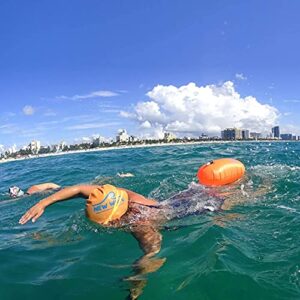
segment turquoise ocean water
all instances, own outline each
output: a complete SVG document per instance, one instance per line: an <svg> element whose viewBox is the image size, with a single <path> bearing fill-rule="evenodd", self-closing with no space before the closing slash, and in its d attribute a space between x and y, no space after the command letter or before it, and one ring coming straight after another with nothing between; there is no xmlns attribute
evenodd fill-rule
<svg viewBox="0 0 300 300"><path fill-rule="evenodd" d="M25 211L45 195L33 195L17 200L9 200L6 191L9 186L17 185L25 189L32 184L51 181L66 186L79 183L106 182L127 188L161 201L187 188L195 178L198 167L210 160L223 157L232 157L241 160L246 166L247 176L238 184L225 188L226 192L231 189L247 201L236 205L230 210L194 215L168 222L162 232L163 237L162 248L158 256L167 260L158 271L147 275L147 284L140 299L227 299L300 299L300 143L275 142L271 143L252 142L174 146L128 149L75 154L0 164L0 299L126 299L131 283L123 279L133 274L132 265L142 254L135 239L127 231L102 228L89 222L84 216L84 200L80 199L59 203L47 208L43 216L35 223L29 223L23 226L18 224L18 220ZM115 175L119 172L130 172L136 176L131 178L120 178Z"/></svg>

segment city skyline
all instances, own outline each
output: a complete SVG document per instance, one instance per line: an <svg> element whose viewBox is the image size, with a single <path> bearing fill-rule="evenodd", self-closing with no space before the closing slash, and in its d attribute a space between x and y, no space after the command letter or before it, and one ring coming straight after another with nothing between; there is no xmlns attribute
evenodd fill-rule
<svg viewBox="0 0 300 300"><path fill-rule="evenodd" d="M248 129L234 128L224 128L219 135L210 136L204 133L198 134L198 136L177 136L171 132L164 132L164 136L161 138L150 138L137 137L127 132L127 129L119 129L115 137L106 138L100 135L100 134L75 140L73 143L68 143L64 140L53 144L43 144L38 140L33 140L22 147L16 147L16 144L6 148L0 145L0 154L8 153L13 154L21 150L30 150L31 153L38 154L40 149L47 148L51 149L57 152L61 151L66 147L77 145L89 144L98 147L105 144L109 145L113 144L141 142L147 140L160 141L164 140L169 142L173 140L207 140L205 139L214 140L258 140L256 139L265 140L300 140L300 135L296 135L289 133L280 133L280 126L276 126L272 127L269 133L265 135L259 132L252 132Z"/></svg>
<svg viewBox="0 0 300 300"><path fill-rule="evenodd" d="M34 1L20 2L17 7L11 2L2 3L0 14L0 32L3 43L0 52L2 58L0 72L0 144L7 148L15 144L20 148L32 140L39 140L44 144L53 144L63 140L72 143L77 138L86 138L99 133L106 138L112 137L119 128L126 128L134 135L141 137L161 137L165 131L172 132L178 136L196 136L201 133L216 135L224 128L231 127L247 128L256 132L269 133L270 128L279 124L282 132L300 135L300 121L298 111L300 89L297 84L300 80L298 71L300 43L297 35L300 29L300 24L296 21L300 3L284 3L276 0L270 5L257 0L250 3L243 3L239 1L200 3L196 1L166 3L159 1L148 2L138 1L117 5L108 1L93 1L86 6L83 14L80 3L73 3L71 14L68 3L55 1L39 5Z"/></svg>

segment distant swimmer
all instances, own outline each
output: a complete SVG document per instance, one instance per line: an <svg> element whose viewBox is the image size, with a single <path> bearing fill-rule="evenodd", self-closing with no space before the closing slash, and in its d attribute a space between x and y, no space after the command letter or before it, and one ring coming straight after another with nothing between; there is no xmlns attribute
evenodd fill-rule
<svg viewBox="0 0 300 300"><path fill-rule="evenodd" d="M9 195L13 198L17 198L21 197L25 195L31 195L35 193L43 192L48 190L52 190L59 189L60 187L59 185L49 182L51 183L45 183L39 184L32 186L25 192L19 187L17 186L11 186L8 191Z"/></svg>

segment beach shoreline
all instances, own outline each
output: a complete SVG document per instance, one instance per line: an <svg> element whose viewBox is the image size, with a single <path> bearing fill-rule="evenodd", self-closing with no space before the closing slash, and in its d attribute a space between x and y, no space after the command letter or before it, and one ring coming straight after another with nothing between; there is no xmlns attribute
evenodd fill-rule
<svg viewBox="0 0 300 300"><path fill-rule="evenodd" d="M236 143L243 143L248 142L252 143L263 142L296 142L294 141L272 140L249 140L245 141L231 140L214 140L210 141L203 141L181 142L176 142L147 144L129 145L124 145L108 147L101 147L90 149L74 150L68 151L64 151L52 153L32 155L25 157L15 158L11 158L0 160L0 164L18 161L50 157L57 156L82 153L97 152L113 150L129 149L140 148L159 147L168 146L193 145L208 144L213 144Z"/></svg>

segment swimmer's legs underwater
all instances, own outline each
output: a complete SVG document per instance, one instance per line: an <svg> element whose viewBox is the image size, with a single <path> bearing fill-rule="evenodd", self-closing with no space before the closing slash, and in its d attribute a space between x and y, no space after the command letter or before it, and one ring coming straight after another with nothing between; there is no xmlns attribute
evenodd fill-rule
<svg viewBox="0 0 300 300"><path fill-rule="evenodd" d="M234 206L253 199L259 197L266 195L269 192L272 185L269 181L264 180L260 186L256 190L250 189L248 192L243 183L240 188L239 188L224 192L213 190L206 190L200 189L195 186L179 193L169 199L160 202L162 210L169 206L170 209L170 200L176 204L174 208L176 213L179 213L180 217L185 217L189 215L187 212L183 213L181 207L176 206L182 204L182 206L186 212L188 206L194 203L189 200L193 197L198 194L200 198L206 198L205 194L215 198L216 202L208 203L203 208L205 209L198 209L197 214L201 214L205 211L212 211L209 207L214 207L216 211L221 210L229 210ZM129 299L137 299L142 293L147 283L146 274L157 271L165 262L167 258L156 258L155 255L159 253L162 241L162 236L159 230L159 224L153 224L149 223L149 224L135 226L131 228L133 236L137 239L140 247L145 254L133 265L134 275L125 279L131 283L130 294ZM227 219L234 219L242 217L237 214L227 215ZM178 216L171 212L172 217L177 218Z"/></svg>

